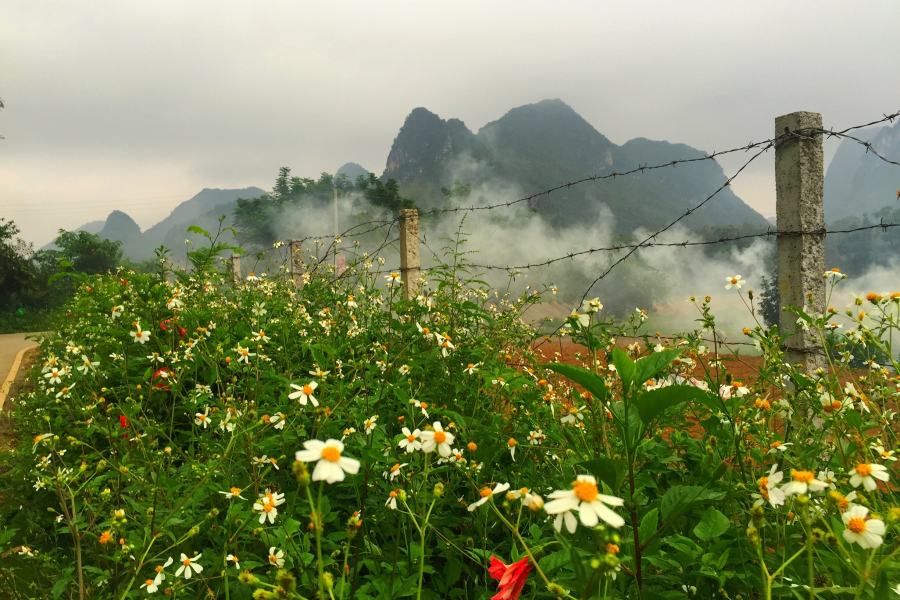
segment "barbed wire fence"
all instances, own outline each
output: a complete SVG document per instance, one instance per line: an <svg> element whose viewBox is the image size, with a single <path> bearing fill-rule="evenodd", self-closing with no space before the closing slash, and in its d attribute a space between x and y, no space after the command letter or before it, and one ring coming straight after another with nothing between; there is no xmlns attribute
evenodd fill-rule
<svg viewBox="0 0 900 600"><path fill-rule="evenodd" d="M900 117L900 110L872 121L838 130L815 127L801 127L762 141L754 142L722 151L715 151L700 157L681 158L652 165L642 164L628 170L587 176L526 196L500 203L439 208L418 212L417 217L439 216L455 213L475 213L512 207L524 202L529 203L541 197L587 183L632 176L654 170L675 168L679 165L708 161L730 154L756 152L716 189L701 201L663 226L634 243L581 249L542 261L518 265L500 265L476 263L467 263L468 267L487 270L499 270L514 273L547 266L578 257L603 252L625 252L608 265L586 288L573 312L579 309L598 283L608 276L614 269L635 255L639 250L657 247L683 247L710 246L760 238L781 238L787 236L815 236L823 239L827 236L877 230L885 231L900 227L900 223L885 222L846 229L828 229L823 226L807 229L769 229L765 232L723 237L712 240L687 240L680 242L661 242L656 240L679 223L713 200L734 182L756 159L782 144L802 141L819 143L828 138L848 139L864 147L867 153L886 163L900 166L899 162L885 156L870 142L849 134L853 131L891 122ZM400 236L404 235L401 216L391 219L373 220L358 224L337 235L329 234L310 236L291 241L291 249L311 240L332 240L319 266L338 250L338 243L346 239L361 238L387 226L388 231L374 251L367 254L374 256L400 238L389 239L394 226L400 226ZM438 265L442 258L427 242L427 235L416 236L416 258L418 262L418 245L421 240ZM375 273L394 272L398 269L369 271ZM560 333L564 323L550 335Z"/></svg>

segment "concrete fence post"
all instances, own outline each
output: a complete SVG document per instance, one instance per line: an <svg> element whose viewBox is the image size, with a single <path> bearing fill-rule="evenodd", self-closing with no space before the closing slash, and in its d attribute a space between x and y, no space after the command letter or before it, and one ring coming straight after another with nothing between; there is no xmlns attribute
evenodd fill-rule
<svg viewBox="0 0 900 600"><path fill-rule="evenodd" d="M303 282L303 273L304 271L302 257L302 240L294 239L289 240L289 260L291 277L296 287L301 287Z"/></svg>
<svg viewBox="0 0 900 600"><path fill-rule="evenodd" d="M403 209L399 211L400 225L401 278L403 282L404 299L408 300L416 297L421 277L419 243L418 212L414 209Z"/></svg>
<svg viewBox="0 0 900 600"><path fill-rule="evenodd" d="M232 282L235 284L239 283L242 280L241 263L240 255L234 252L231 257L231 262Z"/></svg>
<svg viewBox="0 0 900 600"><path fill-rule="evenodd" d="M821 130L823 125L821 113L797 112L775 118L776 138L787 133L798 132L798 137L786 136L777 141L775 150L777 228L780 233L777 240L778 287L781 307L792 306L805 309L809 315L823 315L825 308L826 282L824 276L825 264L824 206L823 202L824 176L823 135L814 133L805 135L802 130ZM780 314L780 330L787 354L786 361L793 365L802 364L804 374L811 376L826 364L823 342L813 330L807 330L797 324L798 316L793 312L783 310Z"/></svg>

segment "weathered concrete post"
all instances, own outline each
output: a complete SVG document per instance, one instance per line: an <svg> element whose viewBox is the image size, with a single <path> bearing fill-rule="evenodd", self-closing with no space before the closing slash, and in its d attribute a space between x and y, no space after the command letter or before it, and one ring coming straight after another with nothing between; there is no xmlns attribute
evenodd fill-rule
<svg viewBox="0 0 900 600"><path fill-rule="evenodd" d="M775 118L776 137L783 136L776 143L775 161L776 175L776 215L779 234L777 241L778 289L782 308L790 305L805 309L809 315L823 315L825 308L826 282L825 278L824 213L823 195L824 185L823 136L819 133L805 133L801 130L821 130L823 125L821 113L797 112ZM789 311L781 311L780 328L787 351L786 361L792 365L803 364L805 373L811 377L817 369L826 366L823 342L813 330L805 330L797 324L798 315ZM797 131L797 137L783 135Z"/></svg>
<svg viewBox="0 0 900 600"><path fill-rule="evenodd" d="M404 298L408 300L416 297L421 276L420 263L418 214L416 209L403 209L399 211L400 223L400 243L401 265L401 277L403 281Z"/></svg>
<svg viewBox="0 0 900 600"><path fill-rule="evenodd" d="M289 241L289 251L290 271L291 277L296 287L301 287L303 282L302 240L293 239Z"/></svg>
<svg viewBox="0 0 900 600"><path fill-rule="evenodd" d="M242 279L241 266L240 255L236 253L232 253L231 260L232 282L235 284L239 283Z"/></svg>

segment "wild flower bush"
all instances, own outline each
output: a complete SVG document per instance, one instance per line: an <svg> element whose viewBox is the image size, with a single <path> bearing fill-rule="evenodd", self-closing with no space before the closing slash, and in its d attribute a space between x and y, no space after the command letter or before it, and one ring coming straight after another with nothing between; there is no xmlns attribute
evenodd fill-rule
<svg viewBox="0 0 900 600"><path fill-rule="evenodd" d="M175 279L124 272L83 279L58 336L44 343L35 392L14 402L22 445L4 459L0 535L0 591L9 598L138 598L160 594L184 598L519 598L884 598L897 583L898 507L892 479L897 363L853 372L848 355L829 354L830 368L810 377L783 360L777 328L746 328L762 354L758 375L741 383L729 375L730 349L718 346L710 299L699 300L699 329L674 341L642 336L643 310L619 327L603 319L600 300L589 301L568 319L568 333L587 348L583 366L542 360L522 313L551 289L508 298L469 275L458 238L448 246L448 264L428 272L416 298L404 299L399 274L378 272L380 261L364 255L343 273L311 254L304 256L307 272L295 283L282 268L235 283L213 268L218 242L194 257L195 273ZM855 345L892 358L891 333L897 326L899 296L872 295L858 300L842 323ZM801 324L824 335L838 327L837 310L821 316L798 312ZM755 320L754 298L729 277L727 293L742 294Z"/></svg>

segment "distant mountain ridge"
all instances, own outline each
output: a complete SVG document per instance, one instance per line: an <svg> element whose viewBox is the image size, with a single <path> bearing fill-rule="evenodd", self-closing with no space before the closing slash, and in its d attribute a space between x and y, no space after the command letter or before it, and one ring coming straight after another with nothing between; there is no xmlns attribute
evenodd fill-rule
<svg viewBox="0 0 900 600"><path fill-rule="evenodd" d="M854 140L843 139L828 168L825 179L825 219L830 223L844 218L874 215L883 209L897 207L897 193L900 188L900 167L885 162L872 153L868 153L865 147ZM900 161L900 122L894 125L873 128L854 133L854 137L870 142L873 149L890 160Z"/></svg>
<svg viewBox="0 0 900 600"><path fill-rule="evenodd" d="M133 261L141 261L152 257L154 248L164 245L173 251L173 258L185 260L184 240L199 241L200 236L187 233L187 228L192 225L198 225L208 230L217 226L217 218L225 214L230 216L238 198L254 198L266 193L260 188L252 186L244 189L215 189L205 188L189 200L181 203L159 222L143 232L135 221L127 214L116 209L103 221L95 221L78 228L98 235L102 238L122 242L123 256ZM52 248L53 244L49 244L44 248Z"/></svg>
<svg viewBox="0 0 900 600"><path fill-rule="evenodd" d="M440 190L458 180L463 184L477 184L498 180L513 183L525 194L541 191L592 175L608 175L644 165L705 156L705 153L685 145L637 138L618 147L562 101L557 98L515 108L473 134L460 119L444 119L422 107L412 110L393 142L381 180L394 178L401 184L401 192L426 210L446 202ZM706 161L583 184L535 199L528 205L556 227L597 221L604 205L614 214L618 233L629 233L638 227L657 228L671 221L706 198L727 180L716 161ZM692 228L730 224L769 225L765 219L727 188L683 223Z"/></svg>

